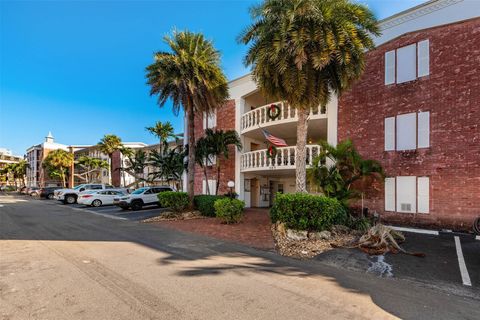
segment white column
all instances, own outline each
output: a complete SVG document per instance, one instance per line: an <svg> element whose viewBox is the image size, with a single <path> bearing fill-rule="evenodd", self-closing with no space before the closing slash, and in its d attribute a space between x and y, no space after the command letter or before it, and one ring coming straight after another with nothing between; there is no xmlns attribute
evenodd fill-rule
<svg viewBox="0 0 480 320"><path fill-rule="evenodd" d="M334 96L330 101L327 106L327 139L328 143L334 146L336 146L338 141L338 100L336 96Z"/></svg>
<svg viewBox="0 0 480 320"><path fill-rule="evenodd" d="M242 151L238 151L235 147L235 192L239 195L239 199L244 201L244 177L241 171L241 162L240 164L241 156ZM235 99L235 129L239 134L242 145L244 144L245 140L241 132L241 117L244 113L245 105L245 99L241 98L237 98L239 99Z"/></svg>

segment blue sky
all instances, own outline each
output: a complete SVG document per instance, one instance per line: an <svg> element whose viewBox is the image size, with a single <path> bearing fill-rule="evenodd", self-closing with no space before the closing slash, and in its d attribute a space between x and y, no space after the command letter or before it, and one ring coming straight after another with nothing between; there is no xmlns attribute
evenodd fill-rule
<svg viewBox="0 0 480 320"><path fill-rule="evenodd" d="M145 67L152 62L153 52L166 49L161 38L174 28L202 32L209 38L222 53L222 66L228 78L232 79L247 73L242 61L246 48L236 42L237 35L249 22L248 8L258 1L37 1L10 1L0 0L0 146L13 150L15 154L23 155L29 146L42 142L48 131L52 132L57 142L67 144L96 144L105 133L117 134L125 141L140 141L153 144L157 140L146 132L145 127L158 120L171 121L178 132L184 131L182 117L173 116L169 105L159 108L154 97L149 97L149 89L145 83ZM421 0L361 0L373 10L379 19L384 18L422 2Z"/></svg>

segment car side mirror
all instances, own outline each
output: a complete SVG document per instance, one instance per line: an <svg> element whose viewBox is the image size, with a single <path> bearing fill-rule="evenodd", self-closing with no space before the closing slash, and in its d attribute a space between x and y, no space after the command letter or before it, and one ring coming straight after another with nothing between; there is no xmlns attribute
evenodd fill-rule
<svg viewBox="0 0 480 320"><path fill-rule="evenodd" d="M80 191L81 192L85 190L84 188L80 188L79 192Z"/></svg>

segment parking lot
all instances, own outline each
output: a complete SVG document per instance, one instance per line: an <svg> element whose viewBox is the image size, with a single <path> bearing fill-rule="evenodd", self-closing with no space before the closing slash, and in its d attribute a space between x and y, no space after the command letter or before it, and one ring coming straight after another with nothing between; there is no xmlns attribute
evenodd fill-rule
<svg viewBox="0 0 480 320"><path fill-rule="evenodd" d="M137 211L127 210L123 210L116 206L112 205L96 207L92 207L78 204L66 205L59 201L53 200L38 200L43 201L49 204L61 206L67 206L72 208L76 210L81 210L90 212L94 214L105 216L109 218L134 221L139 221L157 216L158 216L166 210L157 206L147 206L142 209Z"/></svg>

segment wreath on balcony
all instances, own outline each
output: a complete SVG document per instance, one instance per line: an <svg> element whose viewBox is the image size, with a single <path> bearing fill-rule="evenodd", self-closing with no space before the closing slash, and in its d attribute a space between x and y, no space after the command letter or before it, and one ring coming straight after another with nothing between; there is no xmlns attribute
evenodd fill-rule
<svg viewBox="0 0 480 320"><path fill-rule="evenodd" d="M281 110L279 106L275 104L271 104L268 109L267 112L268 117L272 120L275 120L280 116Z"/></svg>
<svg viewBox="0 0 480 320"><path fill-rule="evenodd" d="M278 151L276 147L272 145L270 145L267 150L267 154L266 152L267 158L268 158L273 160L276 156Z"/></svg>

